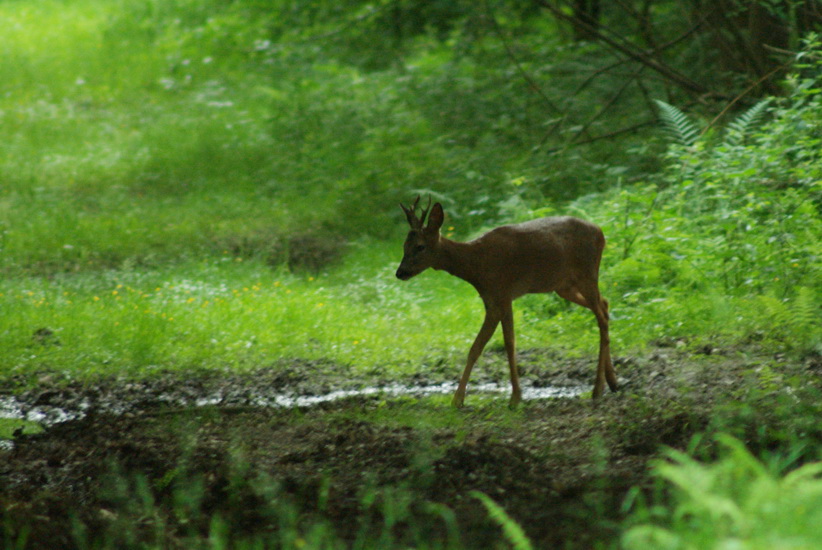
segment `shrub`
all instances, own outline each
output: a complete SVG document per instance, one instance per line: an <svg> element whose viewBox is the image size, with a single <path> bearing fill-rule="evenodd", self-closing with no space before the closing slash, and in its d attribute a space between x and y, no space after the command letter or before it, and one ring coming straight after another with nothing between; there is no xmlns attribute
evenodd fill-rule
<svg viewBox="0 0 822 550"><path fill-rule="evenodd" d="M813 548L818 545L818 527L822 521L822 463L811 463L784 475L771 471L748 451L740 441L722 435L719 440L724 450L722 458L711 464L701 463L678 451L669 451L667 460L656 464L655 474L670 492L670 501L655 502L650 506L637 506L632 517L636 524L623 534L622 544L626 549L747 548L769 548L800 549Z"/></svg>

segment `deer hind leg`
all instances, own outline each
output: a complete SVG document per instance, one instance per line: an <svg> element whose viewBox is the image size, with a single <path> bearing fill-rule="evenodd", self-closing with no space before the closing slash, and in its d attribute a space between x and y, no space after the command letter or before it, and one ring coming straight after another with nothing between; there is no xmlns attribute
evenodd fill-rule
<svg viewBox="0 0 822 550"><path fill-rule="evenodd" d="M602 395L606 381L611 391L616 391L618 387L616 376L613 366L610 351L609 322L608 303L597 292L596 299L596 309L592 308L595 314L599 328L600 334L600 347L597 374L597 378L593 394L595 398ZM593 295L590 300L593 301Z"/></svg>
<svg viewBox="0 0 822 550"><path fill-rule="evenodd" d="M485 319L479 332L469 351L465 368L463 372L457 389L452 400L452 405L456 407L462 407L468 382L474 365L499 324L501 316L499 310L494 307L490 307L486 303L486 308Z"/></svg>
<svg viewBox="0 0 822 550"><path fill-rule="evenodd" d="M609 335L607 334L609 322L609 305L608 301L600 296L600 305L601 309L604 313L606 332L606 337L605 339L607 347L604 355L605 357L605 374L608 385L611 391L618 391L618 384L616 374L613 365L610 352L610 342Z"/></svg>
<svg viewBox="0 0 822 550"><path fill-rule="evenodd" d="M601 297L597 284L578 285L557 290L557 294L570 301L592 310L597 320L600 334L600 341L597 371L595 384L593 390L593 397L598 398L603 394L606 381L611 391L616 391L618 387L617 381L610 354L609 322L608 302Z"/></svg>
<svg viewBox="0 0 822 550"><path fill-rule="evenodd" d="M521 390L519 380L519 376L516 358L516 353L515 336L512 305L509 301L503 308L502 313L502 325L505 347L509 366L512 391L511 398L509 404L510 408L516 408L521 401Z"/></svg>

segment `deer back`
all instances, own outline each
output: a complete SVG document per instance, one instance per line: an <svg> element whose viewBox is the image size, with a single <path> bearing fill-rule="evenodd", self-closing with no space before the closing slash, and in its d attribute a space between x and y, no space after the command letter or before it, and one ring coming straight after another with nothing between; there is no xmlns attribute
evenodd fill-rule
<svg viewBox="0 0 822 550"><path fill-rule="evenodd" d="M507 292L512 299L527 293L550 292L567 281L597 275L604 242L602 231L595 225L580 219L567 217L547 217L527 222L499 227L466 244L471 248L471 268L478 273L465 276L457 274L475 285L482 292Z"/></svg>

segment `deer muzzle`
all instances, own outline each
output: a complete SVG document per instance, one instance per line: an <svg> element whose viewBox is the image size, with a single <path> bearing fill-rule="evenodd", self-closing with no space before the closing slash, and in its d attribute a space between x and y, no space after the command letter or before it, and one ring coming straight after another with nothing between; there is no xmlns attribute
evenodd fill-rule
<svg viewBox="0 0 822 550"><path fill-rule="evenodd" d="M396 277L401 280L407 280L411 278L414 274L414 273L405 268L401 265L396 272Z"/></svg>

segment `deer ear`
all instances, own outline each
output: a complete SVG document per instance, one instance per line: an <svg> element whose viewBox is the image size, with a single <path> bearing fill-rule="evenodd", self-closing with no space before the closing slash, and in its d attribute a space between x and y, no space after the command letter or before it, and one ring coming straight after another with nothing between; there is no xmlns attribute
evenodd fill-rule
<svg viewBox="0 0 822 550"><path fill-rule="evenodd" d="M440 203L435 203L432 208L428 220L428 224L426 228L429 231L439 231L444 221L444 214L442 206Z"/></svg>

